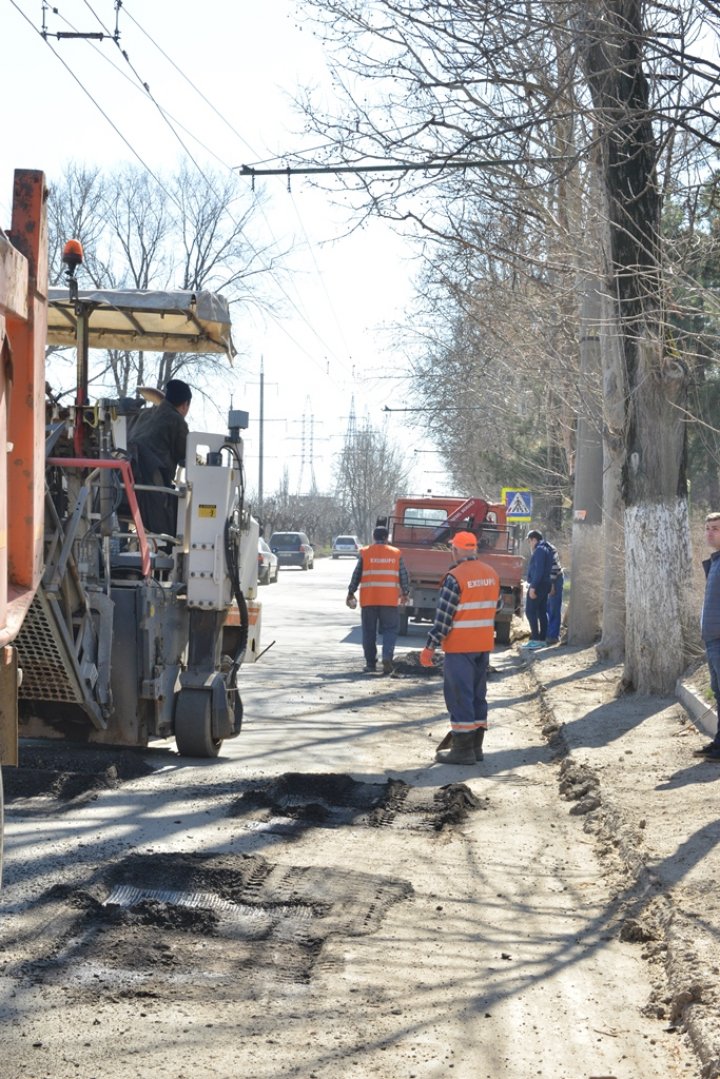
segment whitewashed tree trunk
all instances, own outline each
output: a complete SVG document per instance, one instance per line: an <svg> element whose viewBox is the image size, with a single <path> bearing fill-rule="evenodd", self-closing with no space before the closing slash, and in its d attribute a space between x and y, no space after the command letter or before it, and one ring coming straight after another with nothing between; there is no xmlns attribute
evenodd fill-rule
<svg viewBox="0 0 720 1079"><path fill-rule="evenodd" d="M671 694L674 690L676 681L686 666L683 631L688 619L689 572L690 554L687 502L684 498L669 502L628 506L625 512L625 543L627 574L627 619L625 680L642 693Z"/></svg>

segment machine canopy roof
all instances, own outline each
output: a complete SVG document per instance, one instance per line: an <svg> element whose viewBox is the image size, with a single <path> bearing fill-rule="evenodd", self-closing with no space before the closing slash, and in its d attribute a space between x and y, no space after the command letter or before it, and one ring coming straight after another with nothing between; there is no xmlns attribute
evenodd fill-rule
<svg viewBox="0 0 720 1079"><path fill-rule="evenodd" d="M88 314L89 348L200 353L226 353L231 361L236 353L232 342L230 313L227 301L216 293L201 291L96 290L78 292L78 303ZM47 340L49 345L73 346L77 344L77 314L75 301L71 299L67 288L49 288L48 293L48 325Z"/></svg>

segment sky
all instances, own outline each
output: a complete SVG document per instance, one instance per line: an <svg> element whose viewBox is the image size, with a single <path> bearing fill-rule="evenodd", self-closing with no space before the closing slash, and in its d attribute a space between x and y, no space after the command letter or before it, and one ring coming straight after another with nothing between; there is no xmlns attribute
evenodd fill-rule
<svg viewBox="0 0 720 1079"><path fill-rule="evenodd" d="M331 95L323 48L294 0L142 0L124 0L119 13L120 49L114 41L56 40L57 32L115 30L115 0L62 0L45 8L46 41L42 36L42 0L0 0L5 91L0 152L0 226L9 227L14 168L42 169L52 182L70 160L108 168L128 162L170 172L188 152L199 168L229 169L246 164L279 167L285 154L311 146L292 100L304 86ZM391 349L389 327L403 320L412 300L413 250L380 221L346 235L354 220L338 186L337 205L300 176L292 180L290 193L284 176L257 179L268 197L253 234L259 246L275 241L287 254L280 311L271 317L234 316L233 338L241 357L212 394L214 405L195 404L190 426L222 431L228 406L247 410L252 418L244 445L249 487L257 487L261 362L264 370L264 494L273 493L287 468L291 491L307 492L313 479L323 493L332 489L334 468L351 416L387 429L407 453L412 491L445 490L441 464L422 431L422 416L384 411L408 406L404 355ZM152 100L139 84L147 83Z"/></svg>

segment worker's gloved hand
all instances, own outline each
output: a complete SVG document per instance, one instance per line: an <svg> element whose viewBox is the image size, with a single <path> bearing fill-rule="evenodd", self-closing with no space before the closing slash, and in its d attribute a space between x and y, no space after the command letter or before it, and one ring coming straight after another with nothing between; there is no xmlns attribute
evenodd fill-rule
<svg viewBox="0 0 720 1079"><path fill-rule="evenodd" d="M431 667L435 664L433 662L434 656L434 650L428 647L424 647L420 653L420 664L424 667Z"/></svg>
<svg viewBox="0 0 720 1079"><path fill-rule="evenodd" d="M356 609L357 605L357 600L355 596L349 593L346 599L346 606L352 610Z"/></svg>

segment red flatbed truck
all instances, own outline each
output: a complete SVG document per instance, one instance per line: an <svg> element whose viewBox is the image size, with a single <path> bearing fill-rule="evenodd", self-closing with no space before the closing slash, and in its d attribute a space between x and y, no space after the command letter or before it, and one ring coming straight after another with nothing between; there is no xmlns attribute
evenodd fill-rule
<svg viewBox="0 0 720 1079"><path fill-rule="evenodd" d="M411 617L415 622L432 621L442 581L452 562L451 547L452 536L458 531L470 531L478 537L478 557L494 567L500 577L502 604L495 619L495 632L498 643L509 644L513 616L522 614L522 582L525 560L518 552L517 527L507 524L506 509L503 503L491 503L479 498L429 496L401 498L396 502L392 516L385 521L390 531L390 542L400 550L410 578L410 603L401 609L400 632L406 635Z"/></svg>

